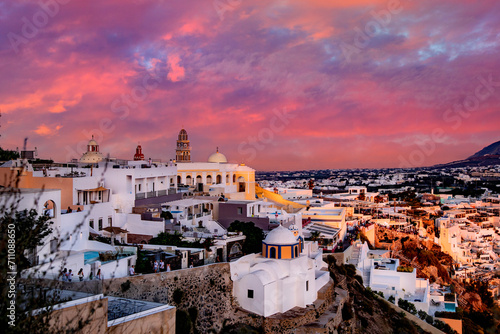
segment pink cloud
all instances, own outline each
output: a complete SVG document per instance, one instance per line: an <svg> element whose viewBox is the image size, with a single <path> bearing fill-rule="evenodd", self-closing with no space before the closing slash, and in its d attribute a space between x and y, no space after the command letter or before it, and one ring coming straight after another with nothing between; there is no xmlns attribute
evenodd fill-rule
<svg viewBox="0 0 500 334"><path fill-rule="evenodd" d="M380 167L395 167L437 129L444 132L444 140L438 143L421 164L426 165L460 159L498 139L500 97L498 55L500 44L498 40L500 4L492 0L479 3L467 1L400 1L404 8L361 46L349 62L340 48L341 43L354 45L359 30L375 19L371 13L388 10L388 1L298 1L294 2L260 1L244 2L225 12L222 21L210 0L191 7L188 3L139 1L128 3L116 0L99 3L70 2L15 54L7 38L0 41L0 108L2 112L2 147L16 148L26 136L41 154L62 161L79 150L92 134L99 138L102 151L121 158L131 158L137 142L141 142L146 155L167 160L174 157L176 133L184 125L192 138L193 159L204 160L219 146L231 161L242 162L259 169L282 169ZM31 18L39 8L37 1L3 3L6 15L0 26L1 31L21 34L22 17ZM493 77L493 92L472 111L452 114L453 122L446 112L475 92L482 78ZM296 116L280 130L272 132L272 140L262 140L263 133L272 126L274 110L292 109ZM248 148L255 149L256 158L249 156Z"/></svg>

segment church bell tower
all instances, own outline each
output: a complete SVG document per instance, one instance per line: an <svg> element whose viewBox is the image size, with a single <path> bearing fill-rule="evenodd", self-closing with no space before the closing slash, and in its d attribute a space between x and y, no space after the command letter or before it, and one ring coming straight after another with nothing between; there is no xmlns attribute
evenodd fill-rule
<svg viewBox="0 0 500 334"><path fill-rule="evenodd" d="M188 139L188 135L185 129L182 129L179 133L177 142L176 151L176 161L179 162L191 162L191 151L190 142Z"/></svg>

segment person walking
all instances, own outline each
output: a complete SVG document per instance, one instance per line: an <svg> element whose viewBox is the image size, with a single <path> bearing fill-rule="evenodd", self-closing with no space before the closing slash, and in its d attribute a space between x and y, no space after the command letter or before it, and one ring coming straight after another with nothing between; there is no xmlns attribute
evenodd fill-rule
<svg viewBox="0 0 500 334"><path fill-rule="evenodd" d="M72 282L73 272L72 274L72 269L69 269L68 274L67 272L67 276L68 282Z"/></svg>
<svg viewBox="0 0 500 334"><path fill-rule="evenodd" d="M130 276L134 276L135 274L135 268L133 264L129 269L129 272Z"/></svg>
<svg viewBox="0 0 500 334"><path fill-rule="evenodd" d="M155 260L154 265L154 272L157 273L158 273L159 269L159 264L157 260Z"/></svg>
<svg viewBox="0 0 500 334"><path fill-rule="evenodd" d="M64 268L61 275L62 277L62 281L67 281L67 268Z"/></svg>
<svg viewBox="0 0 500 334"><path fill-rule="evenodd" d="M167 264L167 272L170 272L171 270L170 264Z"/></svg>
<svg viewBox="0 0 500 334"><path fill-rule="evenodd" d="M83 269L84 268L81 268L78 273L79 280L82 281L83 281L84 276Z"/></svg>
<svg viewBox="0 0 500 334"><path fill-rule="evenodd" d="M165 269L165 264L163 260L160 260L160 271L162 271L162 273Z"/></svg>

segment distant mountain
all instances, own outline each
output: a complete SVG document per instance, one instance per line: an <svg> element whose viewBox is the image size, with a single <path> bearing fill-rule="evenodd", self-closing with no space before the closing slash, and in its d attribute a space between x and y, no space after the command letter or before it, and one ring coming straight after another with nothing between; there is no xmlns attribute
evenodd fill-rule
<svg viewBox="0 0 500 334"><path fill-rule="evenodd" d="M500 165L500 140L484 148L473 155L466 159L452 162L444 164L436 165L433 167L458 167L481 166Z"/></svg>
<svg viewBox="0 0 500 334"><path fill-rule="evenodd" d="M500 141L498 141L484 148L468 158L469 159L482 157L490 155L500 155Z"/></svg>

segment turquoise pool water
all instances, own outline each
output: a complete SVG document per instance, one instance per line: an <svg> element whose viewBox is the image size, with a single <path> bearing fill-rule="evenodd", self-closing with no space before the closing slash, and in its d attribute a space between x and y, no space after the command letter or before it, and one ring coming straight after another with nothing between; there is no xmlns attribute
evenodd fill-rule
<svg viewBox="0 0 500 334"><path fill-rule="evenodd" d="M97 260L99 260L99 253L95 251L90 251L92 252L85 252L84 255L84 264L87 264L95 262Z"/></svg>
<svg viewBox="0 0 500 334"><path fill-rule="evenodd" d="M445 303L445 310L449 312L455 312L456 310L455 304L453 303Z"/></svg>

